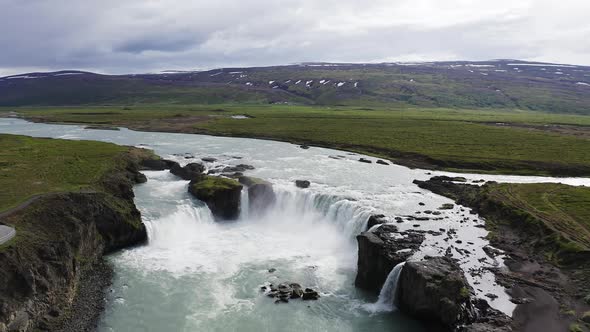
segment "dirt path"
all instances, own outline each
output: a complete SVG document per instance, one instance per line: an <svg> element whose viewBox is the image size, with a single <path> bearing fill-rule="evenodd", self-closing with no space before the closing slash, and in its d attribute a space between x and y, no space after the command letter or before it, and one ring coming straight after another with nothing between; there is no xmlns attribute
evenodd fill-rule
<svg viewBox="0 0 590 332"><path fill-rule="evenodd" d="M15 229L8 226L2 225L0 225L0 245L1 245L7 242L13 238L16 234L16 233Z"/></svg>

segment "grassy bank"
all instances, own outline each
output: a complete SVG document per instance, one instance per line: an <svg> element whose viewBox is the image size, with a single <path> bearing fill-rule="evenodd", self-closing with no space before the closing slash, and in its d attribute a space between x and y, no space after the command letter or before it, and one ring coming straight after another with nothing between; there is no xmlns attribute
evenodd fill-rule
<svg viewBox="0 0 590 332"><path fill-rule="evenodd" d="M102 191L101 180L105 175L125 166L130 155L131 148L105 143L86 141L72 141L52 139L33 138L24 136L8 135L0 135L0 200L0 212L14 207L36 195L55 192Z"/></svg>
<svg viewBox="0 0 590 332"><path fill-rule="evenodd" d="M498 237L507 237L499 232L504 227L511 229L511 233L518 234L525 242L519 242L521 247L531 248L531 252L542 255L548 260L556 263L589 262L590 256L590 188L548 183L522 184L511 184L489 183L480 187L466 184L457 184L434 178L428 181L414 181L421 187L455 200L460 204L474 208L487 220L486 225L490 233L490 238L493 242Z"/></svg>
<svg viewBox="0 0 590 332"><path fill-rule="evenodd" d="M542 227L545 237L540 237L535 241L541 246L545 246L551 249L547 253L549 259L557 258L563 254L590 251L590 188L584 187L576 187L558 184L495 184L487 187L485 193L486 199L491 200L498 204L502 204L522 217L520 221L523 225L515 225L524 228Z"/></svg>
<svg viewBox="0 0 590 332"><path fill-rule="evenodd" d="M437 169L499 173L551 175L590 175L590 154L587 150L590 143L590 117L584 116L550 114L518 111L437 109L325 107L316 107L281 105L225 105L207 106L188 106L89 107L85 108L28 108L10 109L29 119L47 122L81 123L126 126L134 129L194 133L207 133L217 135L266 138L301 143L308 143L361 152L395 160L404 165ZM239 114L248 115L248 119L235 119L230 116Z"/></svg>

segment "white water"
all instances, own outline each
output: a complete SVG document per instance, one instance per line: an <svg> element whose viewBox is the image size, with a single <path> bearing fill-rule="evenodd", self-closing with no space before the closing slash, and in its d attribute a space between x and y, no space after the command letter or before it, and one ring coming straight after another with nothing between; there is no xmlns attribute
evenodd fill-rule
<svg viewBox="0 0 590 332"><path fill-rule="evenodd" d="M107 309L98 330L104 331L357 331L362 330L423 331L421 324L398 313L367 310L367 305L376 305L376 297L354 288L357 249L354 237L365 227L368 216L373 213L383 213L390 217L412 215L425 210L434 210L450 200L419 188L412 183L413 179L425 180L434 175L455 174L408 169L397 165L387 166L359 163L359 155L322 148L301 149L291 144L259 140L178 134L137 132L124 129L120 131L87 130L79 126L36 124L17 119L0 119L0 132L34 136L74 139L89 139L151 148L160 155L184 163L199 161L201 157L215 157L220 161L206 166L250 164L257 168L246 173L273 182L278 195L276 204L263 213L244 210L236 223L215 223L205 205L187 194L187 183L166 172L146 172L149 181L136 187L136 204L149 231L149 245L123 251L109 258L115 269L113 287L107 299ZM450 245L454 246L452 253L465 271L477 268L502 266L502 259L490 259L481 248L487 244L485 229L474 227L485 222L467 209L458 206L441 212L444 219L396 224L401 230L414 229L413 224L419 224L419 230L456 230L457 236L447 243L442 236L427 236L416 259L423 255L442 255ZM293 301L287 305L276 305L259 291L260 284L289 280L319 290L322 296L318 302ZM484 270L468 277L479 297L489 292L499 296L491 305L510 314L514 306L491 272ZM501 182L558 182L590 186L590 179L480 175L476 174L460 174L470 180L486 179ZM310 189L297 189L292 182L297 179L311 180ZM456 249L472 252L468 256ZM268 273L269 268L278 269L275 273ZM244 193L244 203L250 198ZM454 243L461 238L462 244Z"/></svg>
<svg viewBox="0 0 590 332"><path fill-rule="evenodd" d="M390 312L397 309L396 307L397 295L399 279L402 270L406 262L402 262L395 266L389 274L384 283L380 292L377 302L366 306L367 310L375 313L378 312Z"/></svg>

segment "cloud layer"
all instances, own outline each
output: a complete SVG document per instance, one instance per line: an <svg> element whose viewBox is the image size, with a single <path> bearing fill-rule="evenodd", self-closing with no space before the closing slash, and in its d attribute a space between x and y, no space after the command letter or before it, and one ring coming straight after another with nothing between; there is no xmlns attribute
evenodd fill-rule
<svg viewBox="0 0 590 332"><path fill-rule="evenodd" d="M124 73L158 71L166 69L200 69L218 67L268 65L310 61L359 62L436 60L480 60L500 58L513 58L590 65L590 20L586 17L590 10L590 2L586 0L567 0L559 2L544 0L371 0L273 0L221 0L211 1L121 0L82 1L60 0L0 0L0 75L35 70L82 69L110 73Z"/></svg>

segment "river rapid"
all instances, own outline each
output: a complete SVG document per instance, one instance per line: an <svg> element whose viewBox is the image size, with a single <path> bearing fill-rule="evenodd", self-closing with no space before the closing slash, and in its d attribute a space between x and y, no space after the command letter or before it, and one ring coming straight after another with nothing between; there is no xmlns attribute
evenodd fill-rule
<svg viewBox="0 0 590 332"><path fill-rule="evenodd" d="M23 120L0 118L0 132L41 137L94 140L153 149L159 155L183 164L200 161L203 157L217 158L216 162L204 164L210 169L227 165L248 164L256 168L245 173L272 182L277 196L277 202L265 211L250 211L244 208L238 221L230 223L215 223L207 207L187 193L187 183L166 171L146 171L148 182L135 186L136 202L149 233L149 244L108 256L115 272L112 288L108 291L107 306L99 327L102 331L427 331L421 323L398 312L382 298L355 288L357 249L355 236L365 229L369 215L382 213L391 218L432 210L452 201L419 188L411 182L415 179L425 180L434 175L455 175L450 173L358 162L360 156L375 162L374 158L346 152L314 147L306 150L288 143L251 139L182 134L131 131L89 130L80 126L30 123ZM494 261L484 253L486 231L479 227L484 221L464 206L442 211L441 219L396 224L400 229L445 230L455 229L461 242L452 253L466 272L483 267L503 267L501 257ZM284 281L296 282L319 291L322 297L317 301L298 301L277 305L259 290L268 281L276 284ZM496 283L491 272L465 273L480 298L489 292L499 297L489 303L494 307L510 314L514 308L503 288ZM551 182L590 186L590 178L559 178L460 174L471 181L479 179L518 183ZM449 246L443 236L427 236L415 260L424 255L442 255ZM312 181L310 189L297 189L293 182L298 179ZM242 201L249 199L244 191Z"/></svg>

